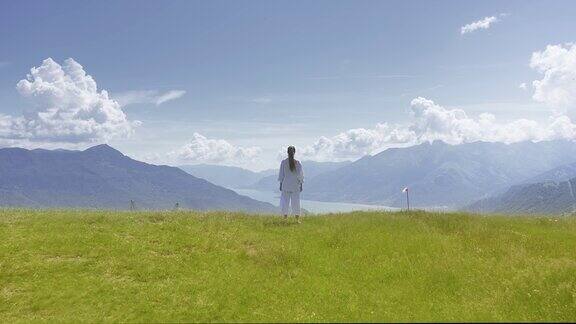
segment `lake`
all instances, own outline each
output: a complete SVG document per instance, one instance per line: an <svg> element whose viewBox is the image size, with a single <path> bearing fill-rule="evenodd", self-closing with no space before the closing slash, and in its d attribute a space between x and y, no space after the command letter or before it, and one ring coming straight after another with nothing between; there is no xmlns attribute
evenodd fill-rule
<svg viewBox="0 0 576 324"><path fill-rule="evenodd" d="M322 214L323 213L335 213L368 210L380 210L395 211L400 209L388 206L360 204L336 202L325 202L309 200L301 200L301 207L312 213ZM276 206L279 206L279 202L280 192L261 191L249 189L231 189L239 194L247 196L254 199L270 203Z"/></svg>

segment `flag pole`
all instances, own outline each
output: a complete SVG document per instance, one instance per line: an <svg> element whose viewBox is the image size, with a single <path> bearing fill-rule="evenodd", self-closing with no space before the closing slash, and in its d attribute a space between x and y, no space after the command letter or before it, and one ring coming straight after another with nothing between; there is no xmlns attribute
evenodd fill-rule
<svg viewBox="0 0 576 324"><path fill-rule="evenodd" d="M410 210L409 193L409 188L407 187L403 187L405 188L401 191L406 194L407 210L408 211Z"/></svg>
<svg viewBox="0 0 576 324"><path fill-rule="evenodd" d="M406 189L406 193L407 207L407 211L411 210L410 209L409 195L409 191L410 190Z"/></svg>

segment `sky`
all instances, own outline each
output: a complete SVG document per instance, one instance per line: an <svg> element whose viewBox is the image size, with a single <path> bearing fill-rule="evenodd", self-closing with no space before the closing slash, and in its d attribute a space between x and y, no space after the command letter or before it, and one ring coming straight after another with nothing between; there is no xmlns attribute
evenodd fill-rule
<svg viewBox="0 0 576 324"><path fill-rule="evenodd" d="M576 139L576 59L576 1L244 1L82 1L32 2L0 0L0 146L82 149L106 142L129 156L152 163L175 165L205 163L240 166L254 170L276 168L288 145L296 145L298 159L325 161L353 160L392 147L402 147L440 139L452 144L482 140L511 143L525 140Z"/></svg>

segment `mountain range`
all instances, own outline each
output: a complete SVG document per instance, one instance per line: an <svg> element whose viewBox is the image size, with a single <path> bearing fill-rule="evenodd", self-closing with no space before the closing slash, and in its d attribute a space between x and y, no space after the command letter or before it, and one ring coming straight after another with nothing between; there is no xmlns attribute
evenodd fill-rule
<svg viewBox="0 0 576 324"><path fill-rule="evenodd" d="M523 182L527 184L552 181L555 182L560 182L572 179L572 178L576 178L576 163L568 163L570 164L565 164L554 168L545 172L539 174L531 178Z"/></svg>
<svg viewBox="0 0 576 324"><path fill-rule="evenodd" d="M549 181L512 186L504 193L480 200L464 208L467 211L483 213L527 214L556 214L573 213L576 209L576 199L575 194L576 182L576 178L559 182Z"/></svg>
<svg viewBox="0 0 576 324"><path fill-rule="evenodd" d="M576 199L575 195L576 177L576 163L569 163L544 172L511 187L505 191L480 200L465 207L464 209L472 212L489 213L524 214L548 214L571 213L576 210Z"/></svg>
<svg viewBox="0 0 576 324"><path fill-rule="evenodd" d="M218 185L229 188L244 188L257 182L264 177L269 176L273 176L277 174L277 170L272 169L256 172L238 167L217 165L205 164L199 164L195 165L187 165L179 166L179 168L194 176L201 178Z"/></svg>
<svg viewBox="0 0 576 324"><path fill-rule="evenodd" d="M319 175L328 172L333 171L347 165L351 163L350 161L336 162L326 162L306 161L302 161L302 167L304 171L305 181L305 187L307 187L307 183ZM260 180L245 187L245 188L258 190L265 191L273 191L278 189L279 185L278 179L277 170L275 170L274 174L261 178Z"/></svg>
<svg viewBox="0 0 576 324"><path fill-rule="evenodd" d="M201 210L215 209L222 210L235 210L253 212L273 212L276 208L270 204L254 200L191 175L175 167L153 165L131 159L108 145L98 145L83 151L54 150L10 148L0 149L0 205L5 206L101 208L124 209L130 208L130 201L133 200L137 209L172 209L177 202L180 207Z"/></svg>
<svg viewBox="0 0 576 324"><path fill-rule="evenodd" d="M569 213L575 208L574 187L576 180L576 143L569 141L525 142L510 144L480 142L452 145L437 141L405 148L392 148L372 156L366 156L354 162L302 162L306 178L303 197L311 200L376 204L403 207L405 197L401 192L402 188L409 187L411 206L461 208L473 211L511 213ZM153 165L131 159L108 145L99 145L83 151L9 148L0 149L0 206L105 208L128 209L132 200L138 209L172 209L177 202L182 208L205 210L212 209L258 212L275 212L276 208L272 205L240 195L226 188L249 188L267 191L277 191L276 170L254 172L240 168L209 165L182 166L187 172L175 167Z"/></svg>
<svg viewBox="0 0 576 324"><path fill-rule="evenodd" d="M405 148L391 148L372 156L367 156L340 168L316 176L307 183L305 197L313 200L381 204L391 206L403 206L405 197L401 192L402 188L408 187L411 197L411 205L419 207L435 207L444 206L452 208L461 207L479 199L504 191L509 187L536 176L544 172L576 160L576 143L568 141L524 142L512 144L477 142L458 145L451 145L438 141Z"/></svg>
<svg viewBox="0 0 576 324"><path fill-rule="evenodd" d="M187 165L178 167L190 174L228 188L241 189L252 189L264 191L276 191L278 187L277 175L278 177L278 169L270 169L258 172L253 171L238 167L206 164L200 164L196 165ZM334 170L350 163L349 161L341 162L329 162L301 161L305 174L306 182L320 174Z"/></svg>

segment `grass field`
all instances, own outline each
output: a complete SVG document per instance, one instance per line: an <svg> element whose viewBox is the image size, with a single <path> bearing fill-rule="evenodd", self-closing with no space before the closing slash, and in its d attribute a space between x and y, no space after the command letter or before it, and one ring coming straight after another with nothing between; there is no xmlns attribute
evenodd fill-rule
<svg viewBox="0 0 576 324"><path fill-rule="evenodd" d="M0 210L0 322L49 320L68 321L348 321L576 321L576 218L472 216L463 214L399 213L366 212L305 218L300 226L271 216L248 216L240 214L180 212L107 212Z"/></svg>

